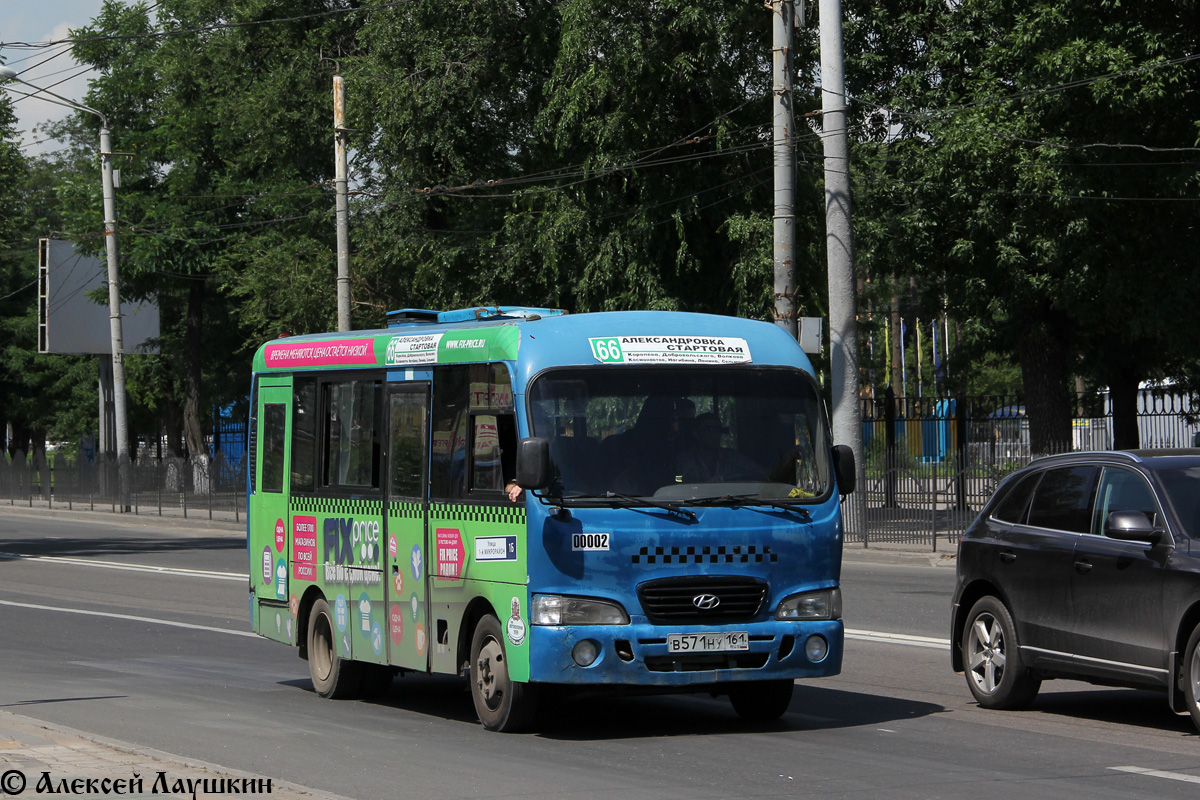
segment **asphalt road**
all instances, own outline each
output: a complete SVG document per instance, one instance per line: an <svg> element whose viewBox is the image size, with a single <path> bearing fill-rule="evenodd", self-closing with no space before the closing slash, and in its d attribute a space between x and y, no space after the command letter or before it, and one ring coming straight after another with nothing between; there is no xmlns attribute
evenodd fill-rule
<svg viewBox="0 0 1200 800"><path fill-rule="evenodd" d="M945 643L953 567L846 559L843 581L847 642L843 675L799 684L789 713L777 724L758 728L741 723L724 699L690 696L566 701L549 710L537 734L489 734L478 725L464 683L452 679L410 676L396 681L388 697L376 702L327 702L313 695L305 664L290 649L248 634L244 542L236 532L175 524L168 528L104 515L30 515L0 508L0 708L61 725L353 798L734 798L818 797L1147 798L1195 797L1200 781L1200 741L1187 718L1171 715L1160 695L1070 683L1048 683L1031 711L986 712L973 704L962 677L951 672Z"/></svg>

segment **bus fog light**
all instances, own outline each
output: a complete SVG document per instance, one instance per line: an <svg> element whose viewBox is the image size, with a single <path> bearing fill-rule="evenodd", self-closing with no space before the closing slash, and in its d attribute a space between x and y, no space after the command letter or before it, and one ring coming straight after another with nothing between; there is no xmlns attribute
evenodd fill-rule
<svg viewBox="0 0 1200 800"><path fill-rule="evenodd" d="M576 664L582 667L587 667L593 664L599 656L599 646L595 641L589 640L582 640L576 644L572 651L572 657Z"/></svg>
<svg viewBox="0 0 1200 800"><path fill-rule="evenodd" d="M824 637L819 635L813 635L808 638L805 643L805 653L809 661L813 663L818 663L822 661L827 657L829 650L828 644Z"/></svg>

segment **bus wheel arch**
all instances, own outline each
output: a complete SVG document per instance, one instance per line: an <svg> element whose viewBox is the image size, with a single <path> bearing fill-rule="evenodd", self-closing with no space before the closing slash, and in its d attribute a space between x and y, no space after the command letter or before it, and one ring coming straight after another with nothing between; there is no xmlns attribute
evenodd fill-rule
<svg viewBox="0 0 1200 800"><path fill-rule="evenodd" d="M299 655L303 660L308 660L308 632L313 604L319 599L324 600L324 594L315 586L309 586L298 603L296 626L296 642L299 649Z"/></svg>
<svg viewBox="0 0 1200 800"><path fill-rule="evenodd" d="M475 597L468 605L464 612L459 626L456 647L456 662L459 666L459 674L469 677L472 639L476 628L482 618L489 615L496 617L496 613L491 603L482 597Z"/></svg>

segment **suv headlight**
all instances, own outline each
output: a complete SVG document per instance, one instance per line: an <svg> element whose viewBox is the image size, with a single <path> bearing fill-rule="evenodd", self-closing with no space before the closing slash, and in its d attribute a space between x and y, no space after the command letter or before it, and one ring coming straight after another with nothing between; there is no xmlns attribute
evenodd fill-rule
<svg viewBox="0 0 1200 800"><path fill-rule="evenodd" d="M618 603L592 598L542 594L533 596L530 617L533 625L549 626L572 625L616 625L627 624L631 621L625 610Z"/></svg>
<svg viewBox="0 0 1200 800"><path fill-rule="evenodd" d="M779 605L775 614L776 620L829 620L840 619L842 613L840 588L833 588L792 595L784 599Z"/></svg>

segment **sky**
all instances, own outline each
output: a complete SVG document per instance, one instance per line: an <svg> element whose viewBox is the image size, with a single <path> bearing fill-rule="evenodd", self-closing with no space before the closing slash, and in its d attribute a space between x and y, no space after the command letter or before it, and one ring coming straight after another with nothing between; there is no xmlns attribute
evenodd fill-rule
<svg viewBox="0 0 1200 800"><path fill-rule="evenodd" d="M101 10L103 0L0 0L0 62L17 71L24 80L73 100L82 100L87 90L88 73L80 74L81 68L72 59L66 46L32 49L4 45L17 42L36 43L62 40L67 37L69 29L87 25ZM55 142L39 142L43 137L34 132L36 126L47 121L60 119L71 113L69 109L34 99L21 98L12 93L20 132L28 154L35 154L54 148ZM16 91L25 91L27 87L15 84Z"/></svg>

